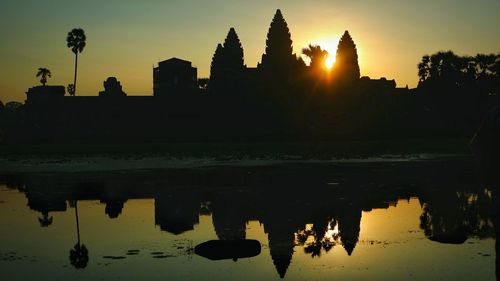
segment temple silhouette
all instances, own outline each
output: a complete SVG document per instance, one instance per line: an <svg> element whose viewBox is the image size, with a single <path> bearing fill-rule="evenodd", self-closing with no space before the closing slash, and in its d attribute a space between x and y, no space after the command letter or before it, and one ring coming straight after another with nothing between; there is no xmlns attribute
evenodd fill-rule
<svg viewBox="0 0 500 281"><path fill-rule="evenodd" d="M279 139L305 140L353 138L441 137L471 137L487 111L498 105L499 55L478 55L474 57L460 57L451 52L439 52L431 56L425 55L418 67L420 81L417 89L398 88L394 79L361 77L356 44L351 34L346 30L339 42L335 63L331 72L322 65L326 55L320 46L311 46L303 52L311 57L311 65L306 65L302 58L293 52L292 36L282 12L277 10L268 30L265 52L257 67L247 67L244 60L244 49L234 28L230 28L224 41L216 46L212 59L209 79L197 79L197 69L189 61L174 57L158 63L152 72L153 96L131 96L126 94L126 81L119 81L119 77L108 77L103 84L103 90L96 96L66 95L64 86L46 86L46 78L41 85L28 89L25 105L1 106L0 123L5 142L60 142L69 140L116 141L186 140Z"/></svg>
<svg viewBox="0 0 500 281"><path fill-rule="evenodd" d="M187 95L185 94L195 93L198 88L197 85L197 69L193 67L191 62L176 58L173 58L160 62L157 67L153 69L153 96L164 96Z"/></svg>

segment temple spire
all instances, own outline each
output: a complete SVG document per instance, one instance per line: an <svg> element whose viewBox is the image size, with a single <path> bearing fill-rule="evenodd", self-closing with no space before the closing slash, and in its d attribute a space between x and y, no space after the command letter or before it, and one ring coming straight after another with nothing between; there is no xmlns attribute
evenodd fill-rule
<svg viewBox="0 0 500 281"><path fill-rule="evenodd" d="M223 45L219 43L212 59L210 79L210 86L209 88L211 93L226 94L237 92L245 69L244 60L244 52L240 41L234 28L230 28Z"/></svg>
<svg viewBox="0 0 500 281"><path fill-rule="evenodd" d="M244 68L244 52L237 34L234 28L230 28L224 43L223 48L223 56L225 67L232 70L240 70Z"/></svg>
<svg viewBox="0 0 500 281"><path fill-rule="evenodd" d="M345 32L339 42L336 55L336 60L334 68L334 75L336 80L349 81L354 81L360 78L360 70L358 62L358 58L356 46L348 31Z"/></svg>
<svg viewBox="0 0 500 281"><path fill-rule="evenodd" d="M285 69L290 67L296 60L293 50L291 35L287 24L280 10L278 9L275 14L270 26L267 36L265 54L263 54L262 59L261 67L267 69Z"/></svg>

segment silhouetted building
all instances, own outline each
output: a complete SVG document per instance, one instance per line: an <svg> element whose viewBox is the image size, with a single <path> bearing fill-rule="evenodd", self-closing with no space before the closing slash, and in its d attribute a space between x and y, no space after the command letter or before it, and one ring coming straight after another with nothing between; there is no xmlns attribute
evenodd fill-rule
<svg viewBox="0 0 500 281"><path fill-rule="evenodd" d="M358 58L356 46L348 31L345 31L344 35L341 38L338 45L335 64L333 70L334 79L337 81L346 82L351 82L359 79L360 75L360 70L358 62Z"/></svg>
<svg viewBox="0 0 500 281"><path fill-rule="evenodd" d="M157 67L153 69L153 92L154 96L168 96L181 94L194 93L197 89L197 68L193 67L191 62L176 58L173 58L160 62Z"/></svg>
<svg viewBox="0 0 500 281"><path fill-rule="evenodd" d="M188 195L161 195L155 199L155 224L160 226L161 230L177 235L190 230L194 230L194 225L199 223L199 218L200 202Z"/></svg>
<svg viewBox="0 0 500 281"><path fill-rule="evenodd" d="M117 79L116 77L109 77L103 82L104 90L104 91L99 92L99 96L102 97L122 97L126 96L126 92L123 92L121 84Z"/></svg>
<svg viewBox="0 0 500 281"><path fill-rule="evenodd" d="M319 71L308 71L302 59L294 54L290 30L280 10L277 10L268 30L265 52L257 68L245 67L243 47L234 28L230 28L224 43L218 45L212 60L210 80L203 79L198 85L197 70L189 61L173 58L160 62L153 70L153 96L129 96L125 98L102 98L126 96L119 81L114 76L107 79L99 96L65 96L65 86L36 86L27 91L26 107L15 109L6 105L0 120L0 139L13 143L17 141L34 142L46 141L57 142L85 139L96 141L105 140L164 141L168 139L187 140L231 139L244 137L249 139L287 139L291 140L344 137L348 138L423 137L469 137L477 128L487 109L499 104L496 86L498 75L494 67L499 60L498 55L459 57L450 52L440 52L431 56L424 56L419 66L419 89L397 88L394 80L361 78L356 45L347 30L339 42L334 69L330 73L323 69L325 54L318 46L313 53L319 54L315 64ZM221 93L226 95L201 94L207 91L211 93ZM345 95L330 94L335 92L350 93ZM417 94L432 92L431 96ZM478 100L472 93L480 93ZM450 107L450 101L456 102ZM177 97L172 99L160 97Z"/></svg>
<svg viewBox="0 0 500 281"><path fill-rule="evenodd" d="M358 241L360 231L360 227L362 212L357 206L349 205L342 208L338 219L339 233L342 245L350 257Z"/></svg>
<svg viewBox="0 0 500 281"><path fill-rule="evenodd" d="M366 76L364 76L359 79L359 85L361 92L365 94L369 93L382 94L394 94L396 93L401 94L406 93L404 94L409 94L410 92L408 88L397 88L395 79L389 80L384 77L377 79L372 79Z"/></svg>
<svg viewBox="0 0 500 281"><path fill-rule="evenodd" d="M266 72L276 72L272 75L277 75L286 71L291 71L297 64L297 59L293 51L291 35L287 24L280 10L278 8L271 23L267 36L265 54L262 55L262 61L258 68Z"/></svg>
<svg viewBox="0 0 500 281"><path fill-rule="evenodd" d="M27 183L24 191L27 199L27 205L30 209L41 213L43 216L38 218L41 227L46 227L50 226L53 222L53 217L49 216L49 212L63 212L67 210L66 200L62 194L55 192L50 189L50 184L41 181L39 182L31 182Z"/></svg>
<svg viewBox="0 0 500 281"><path fill-rule="evenodd" d="M118 217L122 212L124 205L124 203L128 200L124 199L120 199L116 198L110 199L106 199L99 201L106 204L105 208L105 212L108 216L109 218L113 219L118 218Z"/></svg>
<svg viewBox="0 0 500 281"><path fill-rule="evenodd" d="M294 234L297 229L295 222L298 218L296 215L291 213L289 208L294 204L285 206L285 204L289 204L292 202L287 202L287 203L280 205L280 210L274 209L272 213L268 213L263 216L261 221L264 225L264 232L268 234L270 254L276 269L281 279L283 279L292 260L295 243L295 236ZM272 204L270 208L275 208ZM289 199L281 199L285 201Z"/></svg>
<svg viewBox="0 0 500 281"><path fill-rule="evenodd" d="M34 182L28 181L26 183L26 187L24 191L26 195L27 200L27 204L31 210L37 211L43 214L50 212L65 212L67 207L66 203L66 199L63 194L61 194L50 189L50 184L41 181L39 182Z"/></svg>
<svg viewBox="0 0 500 281"><path fill-rule="evenodd" d="M286 230L272 229L268 231L269 242L270 254L279 276L283 279L285 276L292 259L294 251L294 243L295 239L293 229L292 231Z"/></svg>
<svg viewBox="0 0 500 281"><path fill-rule="evenodd" d="M27 98L27 102L36 101L42 101L61 98L65 95L65 87L63 86L34 86L36 87L28 88L30 89L26 92Z"/></svg>
<svg viewBox="0 0 500 281"><path fill-rule="evenodd" d="M223 48L222 44L219 43L217 46L213 56L212 59L210 72L209 87L210 92L218 92L219 90L222 86L222 82L223 78L221 76L221 69L223 65Z"/></svg>
<svg viewBox="0 0 500 281"><path fill-rule="evenodd" d="M222 198L217 198L213 201L211 206L212 212L212 221L217 235L220 240L240 240L246 238L246 222L248 221L248 217L245 213L246 208L245 203L249 198L242 198L229 192L228 194L219 196Z"/></svg>
<svg viewBox="0 0 500 281"><path fill-rule="evenodd" d="M223 46L219 43L214 54L211 65L210 82L210 92L218 94L229 94L237 92L244 78L243 76L245 68L244 61L244 52L237 34L234 28L231 28L228 33Z"/></svg>

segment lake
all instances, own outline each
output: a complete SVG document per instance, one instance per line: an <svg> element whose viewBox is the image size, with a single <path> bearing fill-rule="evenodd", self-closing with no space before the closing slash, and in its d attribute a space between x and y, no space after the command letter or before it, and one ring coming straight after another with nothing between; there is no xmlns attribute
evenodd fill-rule
<svg viewBox="0 0 500 281"><path fill-rule="evenodd" d="M269 165L209 165L187 168L94 170L81 172L72 170L11 172L0 176L0 269L2 280L301 280L497 280L498 265L496 236L499 226L498 181L482 172L471 158L408 161L294 162ZM202 255L196 246L211 240L215 240Z"/></svg>

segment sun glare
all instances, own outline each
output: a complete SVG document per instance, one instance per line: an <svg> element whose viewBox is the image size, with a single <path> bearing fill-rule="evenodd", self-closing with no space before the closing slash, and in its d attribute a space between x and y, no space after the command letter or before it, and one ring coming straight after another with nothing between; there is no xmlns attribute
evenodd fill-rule
<svg viewBox="0 0 500 281"><path fill-rule="evenodd" d="M332 38L323 38L311 41L313 45L318 45L324 50L328 51L328 56L326 60L325 61L325 66L328 70L332 69L333 66L335 62L338 43L340 39L335 37L330 37Z"/></svg>
<svg viewBox="0 0 500 281"><path fill-rule="evenodd" d="M325 61L325 67L328 69L332 69L335 62L335 56L333 56L329 54L328 58Z"/></svg>

